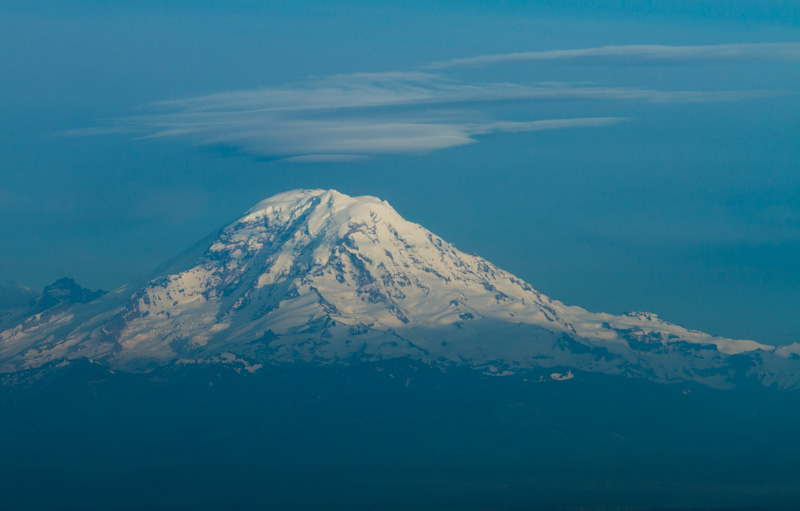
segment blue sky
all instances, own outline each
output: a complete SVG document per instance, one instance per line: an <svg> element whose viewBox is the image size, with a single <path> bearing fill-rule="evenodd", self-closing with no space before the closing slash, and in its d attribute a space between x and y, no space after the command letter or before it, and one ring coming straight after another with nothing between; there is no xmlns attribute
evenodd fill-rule
<svg viewBox="0 0 800 511"><path fill-rule="evenodd" d="M478 253L557 299L598 311L648 310L683 325L717 334L779 344L800 340L800 36L800 11L795 2L706 1L686 2L410 2L399 6L378 2L225 2L139 2L4 3L0 9L0 90L2 179L0 183L0 276L39 288L66 275L90 287L113 288L141 275L272 194L297 187L334 188L351 195L372 194L388 200L404 217L422 224L465 251Z"/></svg>

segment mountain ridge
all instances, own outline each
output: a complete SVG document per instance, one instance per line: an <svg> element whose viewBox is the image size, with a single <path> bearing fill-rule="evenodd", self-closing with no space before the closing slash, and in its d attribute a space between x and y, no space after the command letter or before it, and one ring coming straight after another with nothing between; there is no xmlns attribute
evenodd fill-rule
<svg viewBox="0 0 800 511"><path fill-rule="evenodd" d="M193 252L144 285L118 289L86 305L76 305L47 320L27 318L17 325L0 327L0 369L7 372L36 366L61 358L89 357L119 369L145 371L176 360L196 361L211 358L247 361L248 365L302 361L324 364L409 357L436 364L460 364L493 374L509 374L533 368L562 367L644 378L659 382L694 381L718 388L730 388L738 377L751 377L767 385L795 388L799 385L795 346L777 348L746 340L724 339L662 321L656 314L635 312L619 316L591 312L553 300L520 279L477 256L465 254L420 225L405 220L386 202L371 196L350 197L333 190L291 190L260 202Z"/></svg>

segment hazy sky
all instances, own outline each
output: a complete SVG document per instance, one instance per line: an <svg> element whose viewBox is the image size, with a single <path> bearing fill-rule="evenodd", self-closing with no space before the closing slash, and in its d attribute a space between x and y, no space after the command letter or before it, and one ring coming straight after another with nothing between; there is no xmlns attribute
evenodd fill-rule
<svg viewBox="0 0 800 511"><path fill-rule="evenodd" d="M0 237L0 276L38 288L67 275L88 287L110 289L140 276L270 195L293 188L335 188L350 195L375 195L389 201L403 216L427 227L466 252L477 253L557 299L601 312L646 310L683 325L717 334L779 344L800 340L800 5L795 1L406 2L401 7L379 2L210 2L66 2L3 2L0 6Z"/></svg>

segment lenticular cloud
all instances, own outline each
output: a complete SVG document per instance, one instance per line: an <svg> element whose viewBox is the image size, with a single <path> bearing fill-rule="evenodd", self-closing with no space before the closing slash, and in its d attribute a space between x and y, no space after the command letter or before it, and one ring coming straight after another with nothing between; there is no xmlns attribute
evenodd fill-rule
<svg viewBox="0 0 800 511"><path fill-rule="evenodd" d="M336 75L290 86L235 91L159 102L149 105L152 113L118 119L110 126L71 131L69 135L93 135L111 133L134 133L143 138L180 138L199 144L231 147L253 155L297 162L350 161L377 155L422 153L475 143L480 137L496 133L610 126L625 120L622 116L575 116L551 119L510 119L508 105L562 102L570 102L612 108L615 102L654 103L703 103L740 100L778 94L774 91L731 91L659 90L631 87L604 87L585 82L477 83L455 76L452 68L525 63L530 61L591 59L612 62L696 62L721 60L773 59L800 60L800 45L791 43L771 43L682 47L641 45L490 55L433 63L426 67L437 72L413 71Z"/></svg>

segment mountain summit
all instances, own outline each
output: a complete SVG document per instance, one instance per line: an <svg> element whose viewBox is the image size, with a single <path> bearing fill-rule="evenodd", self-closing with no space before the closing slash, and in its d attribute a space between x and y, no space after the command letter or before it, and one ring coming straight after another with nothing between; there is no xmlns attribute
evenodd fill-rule
<svg viewBox="0 0 800 511"><path fill-rule="evenodd" d="M295 190L264 200L226 228L196 257L177 265L144 285L122 288L84 304L78 303L45 318L36 313L4 321L0 335L0 366L5 372L40 366L57 359L90 358L116 368L143 371L171 363L235 362L254 372L264 363L302 362L329 364L407 357L443 366L459 363L496 376L552 367L551 379L570 378L573 369L647 378L659 382L692 380L717 388L731 387L738 378L752 377L768 385L798 386L797 345L778 349L754 342L716 337L662 321L653 313L632 313L621 316L597 314L550 299L526 283L481 258L463 253L421 226L403 219L389 204L374 197L350 197L333 190Z"/></svg>

